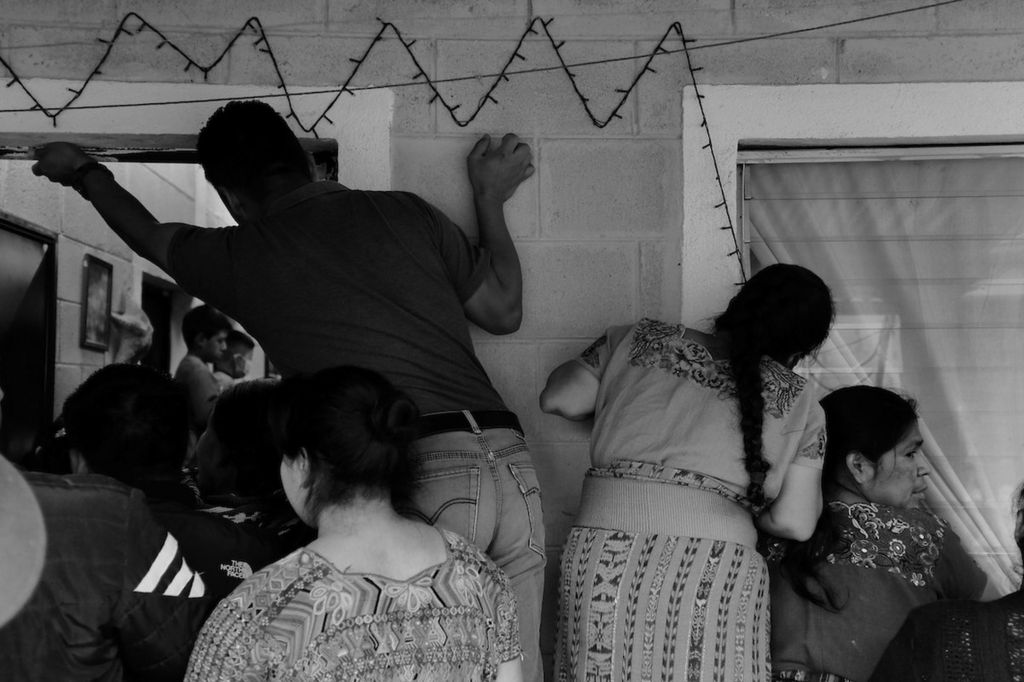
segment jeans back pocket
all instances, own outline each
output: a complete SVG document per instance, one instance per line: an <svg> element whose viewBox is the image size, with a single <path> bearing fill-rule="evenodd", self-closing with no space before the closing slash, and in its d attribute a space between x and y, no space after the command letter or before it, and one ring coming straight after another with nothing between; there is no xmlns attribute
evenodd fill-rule
<svg viewBox="0 0 1024 682"><path fill-rule="evenodd" d="M477 531L478 508L480 500L481 470L479 466L465 465L430 470L429 465L418 478L416 489L412 492L410 501L401 505L398 511L404 515L420 519L429 524L450 530L474 542Z"/></svg>

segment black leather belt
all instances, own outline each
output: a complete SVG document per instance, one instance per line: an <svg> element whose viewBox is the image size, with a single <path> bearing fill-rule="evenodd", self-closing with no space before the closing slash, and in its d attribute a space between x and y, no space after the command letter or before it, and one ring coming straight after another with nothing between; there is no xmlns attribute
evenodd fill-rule
<svg viewBox="0 0 1024 682"><path fill-rule="evenodd" d="M502 410L476 411L469 410L433 413L421 416L418 423L418 437L423 437L439 433L458 431L464 431L476 433L488 429L505 428L523 431L517 416L513 412Z"/></svg>

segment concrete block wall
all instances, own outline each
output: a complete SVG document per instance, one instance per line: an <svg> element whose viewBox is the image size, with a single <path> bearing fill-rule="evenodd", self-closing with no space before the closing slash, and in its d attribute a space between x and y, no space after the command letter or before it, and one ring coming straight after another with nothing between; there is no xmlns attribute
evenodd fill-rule
<svg viewBox="0 0 1024 682"><path fill-rule="evenodd" d="M605 327L649 315L678 320L680 308L682 184L682 87L690 82L683 54L661 55L608 127L595 127L574 95L565 73L555 70L514 77L494 91L494 98L468 126L457 125L423 86L396 87L391 150L394 188L416 191L443 208L472 234L475 230L463 158L478 135L514 131L533 147L537 171L507 206L509 222L520 251L525 275L525 318L521 331L505 338L476 334L480 356L511 406L519 412L530 434L545 496L552 598L556 582L558 553L575 508L587 457L588 428L540 415L535 399L550 369L580 350ZM555 18L550 28L569 62L647 54L673 21L679 21L696 47L903 9L915 4L904 0L852 3L845 0L443 0L432 2L332 0L214 3L203 0L55 0L45 3L11 0L0 5L0 54L24 76L82 79L103 50L94 38L108 35L124 13L135 10L202 58L212 58L250 15L261 18L288 83L327 86L343 83L380 25L376 16L397 24L428 75L443 79L498 71L532 16ZM769 40L703 48L692 53L702 83L783 84L1020 80L1024 75L1024 13L1018 0L974 0L917 12ZM165 82L202 80L195 72L183 72L181 60L140 41L117 56L100 78ZM574 67L578 82L599 120L607 116L643 61ZM417 70L390 32L360 70L352 86L413 81ZM253 84L263 92L276 83L265 56L246 46L246 38L209 77L214 83ZM85 224L65 240L77 250L98 249L127 268L123 246ZM458 115L468 117L491 81L487 77L441 84L442 95L461 104ZM557 65L556 55L542 36L528 38L515 68L544 68ZM66 347L58 374L66 382L103 359ZM79 299L65 285L61 317L74 318ZM30 210L59 219L60 212L44 200Z"/></svg>

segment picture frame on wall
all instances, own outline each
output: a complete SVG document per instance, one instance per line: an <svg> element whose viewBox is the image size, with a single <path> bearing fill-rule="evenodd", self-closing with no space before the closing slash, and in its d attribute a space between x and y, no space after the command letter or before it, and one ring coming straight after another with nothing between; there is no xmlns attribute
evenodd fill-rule
<svg viewBox="0 0 1024 682"><path fill-rule="evenodd" d="M108 350L110 341L113 268L111 264L87 253L83 260L83 278L80 341L80 347L100 351Z"/></svg>

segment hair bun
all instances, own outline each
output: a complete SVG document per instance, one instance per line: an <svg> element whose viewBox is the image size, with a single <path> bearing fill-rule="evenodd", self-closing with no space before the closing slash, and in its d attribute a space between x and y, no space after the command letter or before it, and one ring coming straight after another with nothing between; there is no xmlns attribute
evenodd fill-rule
<svg viewBox="0 0 1024 682"><path fill-rule="evenodd" d="M374 437L382 441L401 443L407 443L415 438L416 426L419 414L416 406L410 398L400 395L390 400L384 400L375 405L370 415L370 424Z"/></svg>

